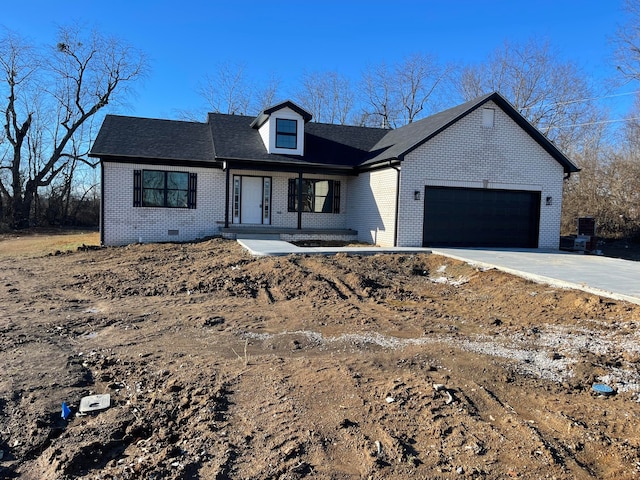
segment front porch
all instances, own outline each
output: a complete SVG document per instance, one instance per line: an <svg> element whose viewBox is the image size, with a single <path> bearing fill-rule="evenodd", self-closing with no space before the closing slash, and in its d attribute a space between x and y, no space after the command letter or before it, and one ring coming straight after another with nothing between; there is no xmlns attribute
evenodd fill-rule
<svg viewBox="0 0 640 480"><path fill-rule="evenodd" d="M222 238L235 240L244 238L249 239L275 239L289 242L307 240L336 241L354 242L357 241L357 231L350 229L335 229L301 228L303 229L276 227L267 225L231 225L228 227L221 227Z"/></svg>

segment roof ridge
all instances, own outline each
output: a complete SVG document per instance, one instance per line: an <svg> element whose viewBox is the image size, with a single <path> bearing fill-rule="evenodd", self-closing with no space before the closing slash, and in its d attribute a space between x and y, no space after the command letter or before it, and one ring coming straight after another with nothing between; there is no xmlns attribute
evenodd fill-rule
<svg viewBox="0 0 640 480"><path fill-rule="evenodd" d="M206 125L206 122L191 120L170 119L153 117L145 117L134 115L110 114L108 114L104 117L115 117L131 119L138 120L157 121L162 122L172 122L187 123L199 125Z"/></svg>

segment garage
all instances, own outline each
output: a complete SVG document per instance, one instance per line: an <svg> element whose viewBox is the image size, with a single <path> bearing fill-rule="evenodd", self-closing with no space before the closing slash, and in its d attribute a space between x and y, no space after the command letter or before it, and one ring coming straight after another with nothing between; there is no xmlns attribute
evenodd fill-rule
<svg viewBox="0 0 640 480"><path fill-rule="evenodd" d="M423 246L430 247L440 246L467 247L538 248L541 192L510 190L459 188L426 186L425 190L424 203Z"/></svg>

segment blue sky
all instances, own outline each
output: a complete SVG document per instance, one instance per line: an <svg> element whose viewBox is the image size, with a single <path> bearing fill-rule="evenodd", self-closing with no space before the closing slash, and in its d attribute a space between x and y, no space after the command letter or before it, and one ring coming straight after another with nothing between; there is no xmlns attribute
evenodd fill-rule
<svg viewBox="0 0 640 480"><path fill-rule="evenodd" d="M261 82L273 76L281 79L281 97L290 98L303 72L336 71L356 81L366 66L384 61L392 63L409 54L420 52L436 55L442 62L475 63L481 61L506 41L523 42L533 38L547 41L566 59L572 60L597 81L603 81L614 74L610 41L619 25L625 21L621 0L535 0L390 0L254 1L184 0L180 1L105 0L24 0L20 2L4 2L0 24L40 44L54 41L57 26L78 22L122 38L148 54L152 70L124 113L139 116L174 118L179 110L197 109L206 105L196 92L198 85L223 62L245 63L247 76ZM629 95L601 100L621 115L634 98ZM640 86L630 84L618 88L613 93L632 92Z"/></svg>

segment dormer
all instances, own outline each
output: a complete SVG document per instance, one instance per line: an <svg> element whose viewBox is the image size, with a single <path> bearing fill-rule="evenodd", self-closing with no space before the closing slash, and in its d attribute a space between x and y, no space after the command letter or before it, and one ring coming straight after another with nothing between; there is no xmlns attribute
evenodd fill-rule
<svg viewBox="0 0 640 480"><path fill-rule="evenodd" d="M311 120L312 116L310 113L290 101L286 101L266 109L258 115L255 120L251 123L251 127L257 129L269 154L278 154L297 155L302 156L304 153L304 125Z"/></svg>

